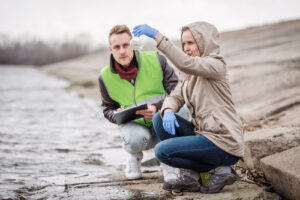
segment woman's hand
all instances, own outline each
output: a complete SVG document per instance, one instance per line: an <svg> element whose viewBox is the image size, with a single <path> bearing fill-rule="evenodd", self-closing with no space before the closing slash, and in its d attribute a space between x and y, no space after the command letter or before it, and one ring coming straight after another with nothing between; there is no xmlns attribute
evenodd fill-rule
<svg viewBox="0 0 300 200"><path fill-rule="evenodd" d="M136 111L136 114L141 115L143 115L144 119L147 120L152 120L153 117L157 111L157 110L156 106L152 105L148 105L147 104L148 108L149 109L141 110Z"/></svg>
<svg viewBox="0 0 300 200"><path fill-rule="evenodd" d="M175 115L173 111L169 109L168 109L164 111L163 121L162 124L163 122L163 127L165 131L174 136L176 133L175 128L176 127L174 126L179 127L179 125Z"/></svg>
<svg viewBox="0 0 300 200"><path fill-rule="evenodd" d="M133 35L138 37L142 35L145 35L151 38L155 39L155 37L158 32L157 30L153 28L146 24L142 24L144 25L139 25L134 27L133 31Z"/></svg>
<svg viewBox="0 0 300 200"><path fill-rule="evenodd" d="M146 24L142 24L144 25L139 25L134 27L133 31L133 35L137 37L142 36L140 35L145 35L151 38L155 39L156 43L159 44L161 40L162 40L164 36L157 30L153 28Z"/></svg>

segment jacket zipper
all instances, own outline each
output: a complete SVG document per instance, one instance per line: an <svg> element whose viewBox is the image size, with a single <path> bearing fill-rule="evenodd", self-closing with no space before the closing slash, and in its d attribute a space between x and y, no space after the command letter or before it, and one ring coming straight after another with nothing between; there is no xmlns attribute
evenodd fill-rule
<svg viewBox="0 0 300 200"><path fill-rule="evenodd" d="M139 73L140 65L140 57L137 52L136 58L137 56L138 69L136 77L134 83L134 102L137 107L135 92L136 90L136 85L137 77Z"/></svg>
<svg viewBox="0 0 300 200"><path fill-rule="evenodd" d="M140 65L140 57L137 53L137 57L136 55L137 59L138 65L138 71L135 79L134 86L134 102L137 107L135 92L136 90L136 86L137 78L139 73ZM143 118L144 119L144 123L147 124L145 119Z"/></svg>

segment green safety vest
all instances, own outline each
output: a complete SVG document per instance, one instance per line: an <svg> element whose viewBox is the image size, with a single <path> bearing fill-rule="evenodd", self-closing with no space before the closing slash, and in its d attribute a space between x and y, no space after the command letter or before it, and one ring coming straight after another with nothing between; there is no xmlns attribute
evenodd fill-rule
<svg viewBox="0 0 300 200"><path fill-rule="evenodd" d="M119 103L119 105L125 108L131 106L140 105L144 103L150 104L158 102L159 100L164 99L166 92L163 85L163 75L161 67L158 59L157 52L152 51L139 52L138 63L139 63L138 72L135 80L135 84L133 85L127 80L121 79L119 75L111 72L110 65L108 65L102 69L101 74L104 83L110 97L110 98ZM152 120L134 120L143 125L148 127L152 125Z"/></svg>

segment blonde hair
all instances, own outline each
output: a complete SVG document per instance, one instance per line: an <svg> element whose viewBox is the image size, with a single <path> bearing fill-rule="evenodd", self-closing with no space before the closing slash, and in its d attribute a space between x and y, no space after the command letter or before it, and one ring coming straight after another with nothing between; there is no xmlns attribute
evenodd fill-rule
<svg viewBox="0 0 300 200"><path fill-rule="evenodd" d="M181 40L182 42L182 38L183 32L184 32L188 30L190 31L189 27L187 26L183 26L181 29ZM182 51L183 49L182 43L181 42Z"/></svg>
<svg viewBox="0 0 300 200"><path fill-rule="evenodd" d="M110 44L110 37L114 34L118 34L127 33L130 37L131 40L132 36L132 35L129 28L125 25L114 25L116 26L112 27L109 33L109 37L108 38Z"/></svg>
<svg viewBox="0 0 300 200"><path fill-rule="evenodd" d="M181 37L183 33L183 32L187 30L190 30L188 26L183 26L181 29Z"/></svg>

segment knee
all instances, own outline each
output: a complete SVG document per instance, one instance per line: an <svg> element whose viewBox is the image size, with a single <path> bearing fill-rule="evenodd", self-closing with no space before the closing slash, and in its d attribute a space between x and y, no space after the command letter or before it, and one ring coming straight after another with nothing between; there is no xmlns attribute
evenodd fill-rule
<svg viewBox="0 0 300 200"><path fill-rule="evenodd" d="M232 155L228 155L224 162L224 165L232 165L236 164L239 160L241 158Z"/></svg>
<svg viewBox="0 0 300 200"><path fill-rule="evenodd" d="M153 128L155 132L155 133L160 140L161 140L163 139L159 136L163 133L161 133L162 131L162 120L159 112L157 112L153 117L152 122Z"/></svg>
<svg viewBox="0 0 300 200"><path fill-rule="evenodd" d="M127 152L132 153L138 153L143 151L147 147L149 140L147 137L143 136L133 135L135 136L126 135L124 136L122 136L123 143L122 144L123 147Z"/></svg>
<svg viewBox="0 0 300 200"><path fill-rule="evenodd" d="M166 156L164 148L163 144L162 146L163 141L159 143L155 146L154 152L155 150L155 155L158 160L162 162L166 160Z"/></svg>

